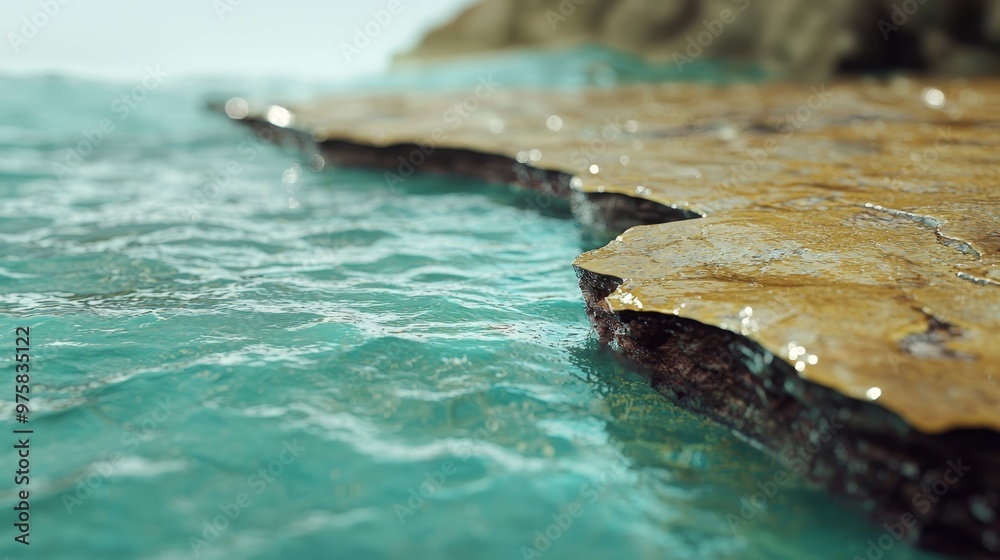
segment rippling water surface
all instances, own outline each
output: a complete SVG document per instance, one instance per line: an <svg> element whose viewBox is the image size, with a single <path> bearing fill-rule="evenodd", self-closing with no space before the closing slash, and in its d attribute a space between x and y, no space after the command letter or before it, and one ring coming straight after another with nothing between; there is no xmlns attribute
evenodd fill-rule
<svg viewBox="0 0 1000 560"><path fill-rule="evenodd" d="M782 468L717 426L671 406L594 343L570 263L586 246L578 226L558 208L539 214L535 198L522 191L464 180L416 176L392 191L377 172L337 169L314 172L305 156L269 144L202 109L213 88L198 84L164 84L122 119L111 103L133 85L38 79L0 79L0 340L4 377L2 506L0 554L16 558L282 559L451 558L852 558L880 535L857 515L797 483L786 484L761 508L740 510ZM12 392L14 329L31 327L32 391L31 546L12 543ZM76 166L67 164L67 153L106 117L116 126ZM884 558L926 558L898 544ZM219 178L230 161L240 170ZM734 530L733 515L750 518Z"/></svg>

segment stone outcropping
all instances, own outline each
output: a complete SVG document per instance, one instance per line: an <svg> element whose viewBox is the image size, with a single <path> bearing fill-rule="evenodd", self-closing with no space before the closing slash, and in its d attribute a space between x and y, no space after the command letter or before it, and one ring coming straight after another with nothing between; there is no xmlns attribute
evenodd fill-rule
<svg viewBox="0 0 1000 560"><path fill-rule="evenodd" d="M657 60L682 63L701 57L720 57L761 63L776 76L808 80L824 79L837 71L907 69L953 75L969 75L1000 70L1000 2L966 0L728 0L482 0L430 34L401 60L423 60L514 48L567 46L585 43L600 43Z"/></svg>
<svg viewBox="0 0 1000 560"><path fill-rule="evenodd" d="M880 524L907 520L906 539L925 547L971 557L1000 554L1000 267L1000 151L1000 81L921 82L899 77L889 82L860 81L825 84L715 87L677 84L563 92L508 91L487 80L462 95L420 94L330 98L292 107L249 107L240 99L225 106L230 115L315 153L322 161L382 168L390 186L417 171L446 172L523 185L542 196L570 197L580 218L628 230L610 244L575 260L587 309L602 339L648 370L653 385L667 398L714 418L782 459L809 451L806 478L869 507ZM920 497L943 489L938 500L924 509Z"/></svg>

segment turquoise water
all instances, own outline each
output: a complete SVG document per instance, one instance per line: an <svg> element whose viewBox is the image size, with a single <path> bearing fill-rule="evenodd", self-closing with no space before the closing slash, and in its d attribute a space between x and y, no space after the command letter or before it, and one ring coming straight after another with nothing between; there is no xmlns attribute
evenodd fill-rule
<svg viewBox="0 0 1000 560"><path fill-rule="evenodd" d="M415 177L391 191L377 172L341 169L312 170L308 157L271 145L201 109L219 88L195 83L164 84L121 119L111 104L134 84L99 84L52 78L0 79L0 361L5 374L2 404L1 558L104 559L630 558L852 558L881 534L854 511L796 482L785 485L735 531L728 519L782 467L722 429L666 403L637 375L598 347L588 324L570 262L588 243L565 209L508 187L437 177ZM31 428L30 546L14 543L14 428ZM14 328L31 327L31 410L28 425L13 422ZM76 166L53 170L105 117L116 126ZM884 559L929 558L899 544ZM232 161L241 171L210 183ZM286 83L267 91L294 91Z"/></svg>

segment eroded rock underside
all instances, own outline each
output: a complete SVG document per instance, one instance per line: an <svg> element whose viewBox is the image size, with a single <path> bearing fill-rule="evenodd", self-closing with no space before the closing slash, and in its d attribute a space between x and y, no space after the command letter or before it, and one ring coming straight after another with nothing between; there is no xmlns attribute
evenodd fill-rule
<svg viewBox="0 0 1000 560"><path fill-rule="evenodd" d="M571 197L579 217L628 230L607 246L580 256L575 263L587 310L601 338L647 369L657 390L670 400L714 418L782 460L806 457L803 477L866 506L879 524L913 520L904 538L927 548L972 557L1000 554L1000 268L1000 81L922 82L899 78L886 82L716 87L679 84L560 92L508 91L486 79L477 88L456 95L424 94L329 98L295 107L245 107L240 99L229 102L229 115L321 155L327 162L383 168L390 184L416 171L455 173L522 185L542 195Z"/></svg>

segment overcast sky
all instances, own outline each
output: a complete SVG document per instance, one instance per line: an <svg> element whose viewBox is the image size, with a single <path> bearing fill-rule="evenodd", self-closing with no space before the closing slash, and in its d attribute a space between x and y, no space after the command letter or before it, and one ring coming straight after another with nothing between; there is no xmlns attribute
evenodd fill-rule
<svg viewBox="0 0 1000 560"><path fill-rule="evenodd" d="M168 2L108 0L1 0L0 5L0 27L4 40L0 48L0 74L54 73L92 78L134 79L145 72L145 67L158 65L175 76L292 77L311 80L339 79L384 70L392 54L412 46L426 30L448 19L473 0L172 0ZM374 33L357 38L357 27ZM371 11L382 12L382 25ZM396 14L389 13L390 4L396 8Z"/></svg>

